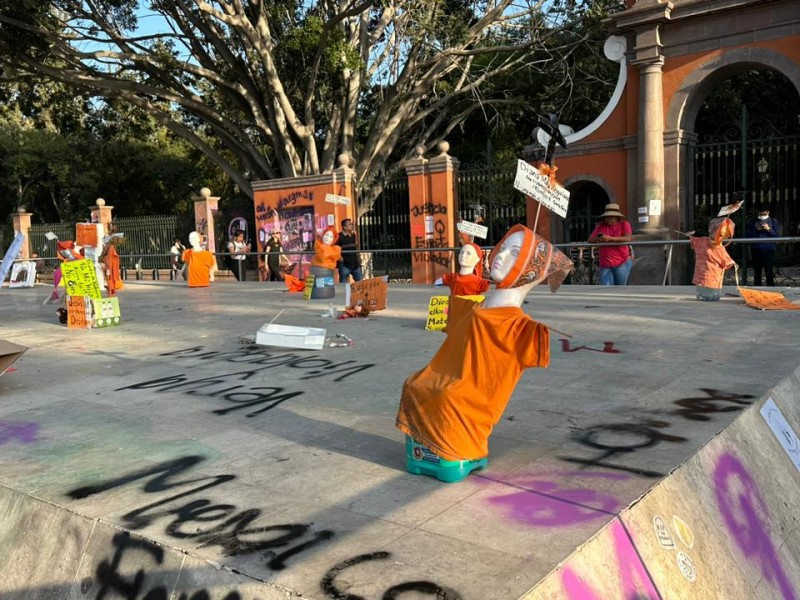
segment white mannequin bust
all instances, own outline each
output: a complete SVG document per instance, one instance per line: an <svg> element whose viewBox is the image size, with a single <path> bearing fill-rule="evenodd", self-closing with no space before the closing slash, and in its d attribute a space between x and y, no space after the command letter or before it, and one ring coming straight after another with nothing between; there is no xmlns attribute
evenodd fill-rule
<svg viewBox="0 0 800 600"><path fill-rule="evenodd" d="M490 278L496 282L502 282L512 269L518 257L525 238L523 232L517 231L508 237L503 243L499 251L494 254L490 268ZM482 306L486 308L505 307L521 307L525 297L535 284L531 283L519 287L495 289L488 293Z"/></svg>
<svg viewBox="0 0 800 600"><path fill-rule="evenodd" d="M334 240L334 233L331 231L326 231L323 235L321 239L323 244L328 245L326 246L331 246Z"/></svg>
<svg viewBox="0 0 800 600"><path fill-rule="evenodd" d="M472 275L476 266L480 260L479 256L472 245L467 244L461 247L458 257L459 267L459 275Z"/></svg>
<svg viewBox="0 0 800 600"><path fill-rule="evenodd" d="M196 231L192 231L189 235L189 241L190 245L194 251L202 251L200 234Z"/></svg>

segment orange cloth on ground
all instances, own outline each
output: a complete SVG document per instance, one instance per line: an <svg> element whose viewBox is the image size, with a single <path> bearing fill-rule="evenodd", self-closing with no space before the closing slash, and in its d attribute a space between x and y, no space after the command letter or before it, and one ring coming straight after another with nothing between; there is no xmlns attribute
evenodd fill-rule
<svg viewBox="0 0 800 600"><path fill-rule="evenodd" d="M311 261L311 265L326 268L331 270L336 268L336 264L341 258L341 247L333 245L329 246L325 244L320 240L315 240L315 255Z"/></svg>
<svg viewBox="0 0 800 600"><path fill-rule="evenodd" d="M725 270L734 266L735 263L728 253L725 247L719 244L714 244L709 237L690 237L690 244L695 253L695 269L692 283L698 285L718 290L722 287Z"/></svg>
<svg viewBox="0 0 800 600"><path fill-rule="evenodd" d="M120 277L120 270L119 257L113 244L110 244L106 250L103 260L106 282L106 286L109 296L115 295L116 291L123 289L123 283Z"/></svg>
<svg viewBox="0 0 800 600"><path fill-rule="evenodd" d="M206 287L210 285L210 269L216 264L214 255L209 251L206 250L196 251L192 249L188 249L183 252L182 258L187 267L187 273L188 287Z"/></svg>
<svg viewBox="0 0 800 600"><path fill-rule="evenodd" d="M284 274L284 281L285 285L289 292L304 292L305 288L305 284L304 280L299 279L289 274Z"/></svg>
<svg viewBox="0 0 800 600"><path fill-rule="evenodd" d="M482 308L466 298L451 297L450 301L461 318L448 323L447 338L428 365L405 381L396 422L396 427L447 460L481 459L488 455L488 439L494 426L499 420L525 368L546 367L549 363L549 331L545 326L534 321L517 307ZM472 310L462 310L459 303L472 303Z"/></svg>
<svg viewBox="0 0 800 600"><path fill-rule="evenodd" d="M777 292L769 292L744 288L739 287L739 291L745 301L747 306L762 310L800 310L800 304L793 303L782 294Z"/></svg>
<svg viewBox="0 0 800 600"><path fill-rule="evenodd" d="M442 277L442 281L445 286L449 287L451 291L451 295L465 296L474 295L480 295L489 289L490 282L486 280L474 273L467 275L461 275L457 273L445 273Z"/></svg>

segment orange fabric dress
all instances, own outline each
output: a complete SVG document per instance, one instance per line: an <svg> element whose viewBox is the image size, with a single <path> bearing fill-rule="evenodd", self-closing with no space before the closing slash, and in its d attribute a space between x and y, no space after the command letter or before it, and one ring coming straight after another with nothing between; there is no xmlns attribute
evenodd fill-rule
<svg viewBox="0 0 800 600"><path fill-rule="evenodd" d="M481 295L489 289L490 282L477 274L461 275L457 273L445 273L442 277L442 284L450 288L452 295L464 296L473 295Z"/></svg>
<svg viewBox="0 0 800 600"><path fill-rule="evenodd" d="M332 270L336 268L336 264L341 258L341 247L334 245L329 246L319 240L315 240L315 253L314 257L311 261L311 265Z"/></svg>
<svg viewBox="0 0 800 600"><path fill-rule="evenodd" d="M188 287L208 287L210 284L210 270L215 264L215 258L213 254L207 250L195 251L192 249L186 249L181 257L187 266L187 273Z"/></svg>
<svg viewBox="0 0 800 600"><path fill-rule="evenodd" d="M695 253L695 269L692 284L720 290L723 284L725 270L731 268L736 264L727 251L725 247L718 243L713 243L709 237L690 237L690 244Z"/></svg>
<svg viewBox="0 0 800 600"><path fill-rule="evenodd" d="M120 277L120 264L119 257L113 244L109 244L103 259L106 282L106 286L109 296L115 295L116 291L123 289L123 283Z"/></svg>
<svg viewBox="0 0 800 600"><path fill-rule="evenodd" d="M460 318L448 324L447 338L426 368L409 377L404 383L396 427L447 460L476 460L488 456L488 439L495 425L499 420L525 368L549 366L549 330L533 320L517 307L482 308L469 300L453 296L451 303L455 304ZM473 303L472 310L462 310L460 303Z"/></svg>

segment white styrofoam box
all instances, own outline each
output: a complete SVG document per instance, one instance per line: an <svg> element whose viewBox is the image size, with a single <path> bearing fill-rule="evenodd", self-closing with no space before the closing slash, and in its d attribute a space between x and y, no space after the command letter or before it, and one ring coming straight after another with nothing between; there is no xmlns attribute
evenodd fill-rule
<svg viewBox="0 0 800 600"><path fill-rule="evenodd" d="M319 350L323 348L326 336L326 329L274 324L265 324L256 332L255 343L259 345L277 346L295 348Z"/></svg>

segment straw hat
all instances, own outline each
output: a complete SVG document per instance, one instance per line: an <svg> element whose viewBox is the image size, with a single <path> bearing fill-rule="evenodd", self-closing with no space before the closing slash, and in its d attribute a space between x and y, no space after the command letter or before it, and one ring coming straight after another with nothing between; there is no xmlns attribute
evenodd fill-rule
<svg viewBox="0 0 800 600"><path fill-rule="evenodd" d="M616 203L610 203L605 206L605 212L599 216L601 217L612 216L616 216L622 218L625 216L620 210L620 206Z"/></svg>

